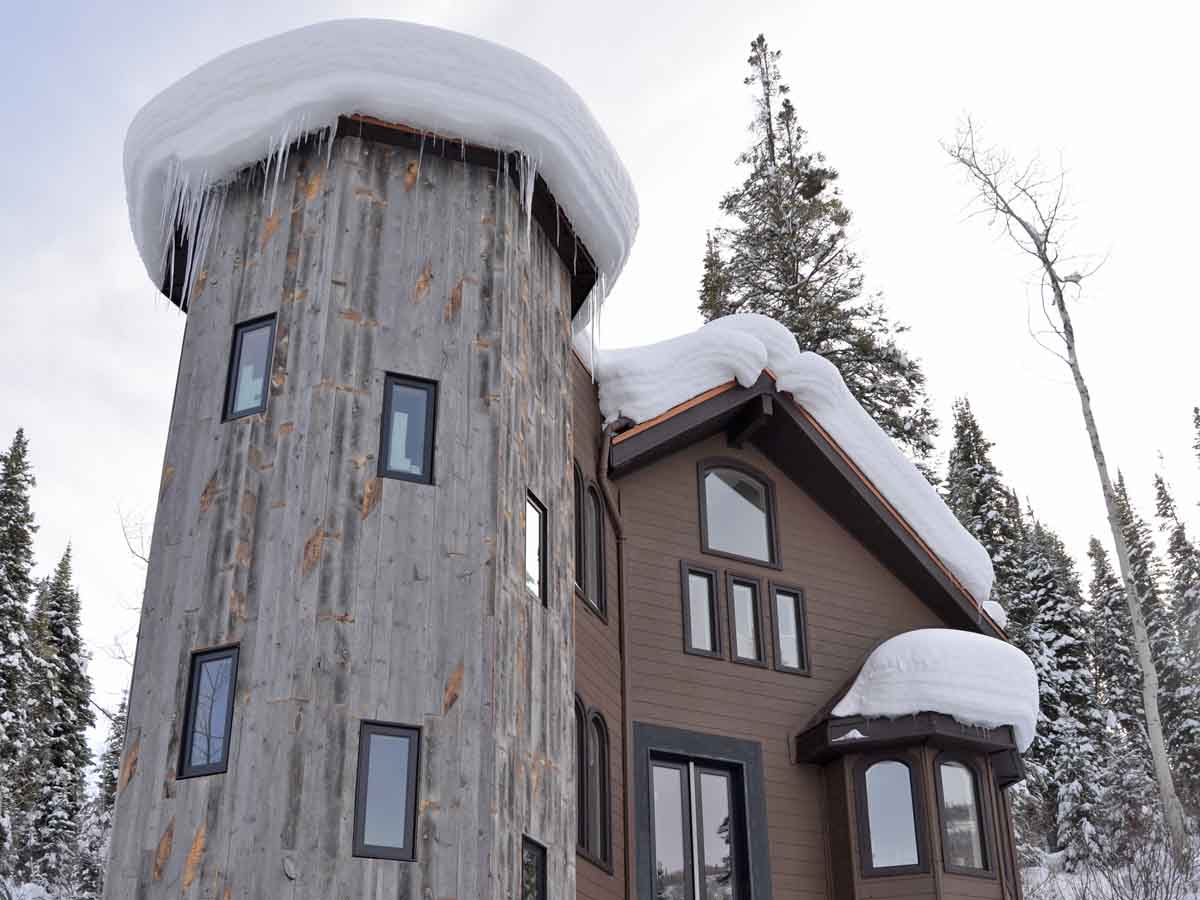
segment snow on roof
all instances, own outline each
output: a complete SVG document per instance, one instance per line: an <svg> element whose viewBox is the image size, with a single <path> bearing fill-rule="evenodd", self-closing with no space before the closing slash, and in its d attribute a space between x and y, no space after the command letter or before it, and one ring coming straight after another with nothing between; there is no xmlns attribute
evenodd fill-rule
<svg viewBox="0 0 1200 900"><path fill-rule="evenodd" d="M999 603L992 600L986 600L982 605L985 613L1002 629L1007 629L1008 625L1008 618L1005 608Z"/></svg>
<svg viewBox="0 0 1200 900"><path fill-rule="evenodd" d="M598 351L594 367L601 410L609 422L625 416L636 423L647 421L712 388L734 380L744 387L752 386L766 368L775 375L777 390L791 394L795 402L811 415L966 590L979 604L989 598L994 574L987 552L964 528L921 473L853 397L833 364L813 352L801 352L793 335L784 326L761 314L738 314L715 319L694 332L644 347Z"/></svg>
<svg viewBox="0 0 1200 900"><path fill-rule="evenodd" d="M922 629L901 634L882 643L869 656L852 686L831 712L834 717L860 716L893 718L924 712L947 714L963 724L992 728L1012 725L1020 753L1026 751L1035 737L1039 705L1039 686L1033 664L1024 653L1006 641L971 632L947 629Z"/></svg>
<svg viewBox="0 0 1200 900"><path fill-rule="evenodd" d="M519 152L545 181L611 288L628 257L638 225L638 206L632 182L617 153L580 97L556 74L520 53L483 40L436 28L389 20L350 19L331 21L290 31L231 51L200 67L153 98L134 118L126 138L124 157L127 198L134 238L150 278L162 284L172 220L178 215L201 244L212 225L201 220L200 202L210 187L227 181L247 167L280 156L296 138L333 129L340 115L361 114L500 150Z"/></svg>

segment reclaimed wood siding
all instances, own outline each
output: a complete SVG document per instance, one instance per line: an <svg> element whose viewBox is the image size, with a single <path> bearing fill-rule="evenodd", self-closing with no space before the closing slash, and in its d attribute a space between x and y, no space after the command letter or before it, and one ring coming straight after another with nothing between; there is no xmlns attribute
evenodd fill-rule
<svg viewBox="0 0 1200 900"><path fill-rule="evenodd" d="M573 649L571 559L569 275L536 225L529 234L515 185L491 169L346 137L335 142L330 164L314 147L293 149L272 206L260 174L230 188L221 224L196 282L182 350L133 675L125 784L119 795L106 898L509 898L518 894L521 834L547 845L552 896L573 896L575 862L571 767ZM401 723L422 728L415 863L357 859L351 855L357 744L362 719ZM235 643L241 650L228 773L175 780L189 654L196 649ZM435 379L439 387L433 486L376 477L384 376L387 371ZM278 316L269 405L263 414L220 422L233 325L268 312ZM547 506L550 554L547 608L528 596L524 586L524 502L528 488Z"/></svg>

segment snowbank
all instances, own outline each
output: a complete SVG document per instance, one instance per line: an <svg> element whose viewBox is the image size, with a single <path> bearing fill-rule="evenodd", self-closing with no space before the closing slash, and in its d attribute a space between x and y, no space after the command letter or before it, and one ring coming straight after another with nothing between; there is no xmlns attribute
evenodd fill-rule
<svg viewBox="0 0 1200 900"><path fill-rule="evenodd" d="M515 51L472 37L440 29L389 20L355 19L327 22L287 32L228 52L203 66L154 97L135 117L127 134L124 157L127 198L135 240L150 277L161 284L169 222L181 212L199 237L205 232L198 201L211 186L219 185L246 167L280 155L298 137L332 128L340 115L359 113L501 150L520 152L547 183L611 287L628 257L638 225L638 206L631 179L607 138L579 96L553 72Z"/></svg>
<svg viewBox="0 0 1200 900"><path fill-rule="evenodd" d="M851 688L831 712L833 716L897 717L924 712L947 714L963 724L987 727L1012 726L1020 752L1025 752L1035 738L1039 701L1038 680L1032 663L1024 653L1005 641L970 632L946 629L922 629L901 634L884 642L871 653Z"/></svg>
<svg viewBox="0 0 1200 900"><path fill-rule="evenodd" d="M1000 603L990 600L985 600L982 605L984 612L998 625L1003 629L1007 629L1008 623L1008 617L1005 609Z"/></svg>
<svg viewBox="0 0 1200 900"><path fill-rule="evenodd" d="M645 347L600 351L594 367L601 409L609 422L624 416L636 422L644 422L712 388L734 379L745 388L753 384L765 368L775 373L777 389L787 393L818 422L978 603L989 598L994 573L987 552L962 526L920 472L852 396L834 365L815 353L801 352L793 335L784 326L761 314L739 314L716 319L694 332Z"/></svg>

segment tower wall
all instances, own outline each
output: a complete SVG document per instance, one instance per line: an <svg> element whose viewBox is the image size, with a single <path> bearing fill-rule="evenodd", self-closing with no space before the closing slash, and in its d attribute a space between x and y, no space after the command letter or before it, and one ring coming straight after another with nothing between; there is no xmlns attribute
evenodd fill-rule
<svg viewBox="0 0 1200 900"><path fill-rule="evenodd" d="M327 166L324 149L294 147L271 203L273 176L244 179L229 189L221 221L193 287L169 432L129 705L129 726L105 897L322 898L518 898L522 833L547 846L549 897L574 896L572 533L569 272L535 223L529 236L517 186L494 169L355 138L338 138ZM359 724L366 719L421 727L415 862L361 859L351 855ZM225 774L176 779L190 655L198 649L240 645L229 767ZM432 486L377 476L384 377L390 371L439 381ZM278 316L266 412L221 422L233 325L271 312ZM547 608L529 595L524 584L524 507L527 488L548 507Z"/></svg>

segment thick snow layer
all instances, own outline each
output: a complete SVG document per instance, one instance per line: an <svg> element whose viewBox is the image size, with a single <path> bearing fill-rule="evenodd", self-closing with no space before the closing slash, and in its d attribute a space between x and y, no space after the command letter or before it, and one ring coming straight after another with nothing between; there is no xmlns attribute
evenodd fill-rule
<svg viewBox="0 0 1200 900"><path fill-rule="evenodd" d="M944 629L922 629L901 634L884 642L871 653L851 688L831 712L834 717L859 716L892 718L924 712L947 714L963 724L987 727L1012 726L1020 752L1027 750L1035 737L1039 702L1038 680L1032 663L1025 654L1008 642L972 632Z"/></svg>
<svg viewBox="0 0 1200 900"><path fill-rule="evenodd" d="M638 225L638 207L631 179L606 136L579 96L552 71L514 51L476 38L436 28L389 20L354 19L331 21L287 32L234 50L211 61L160 93L137 114L127 134L124 157L127 197L135 240L150 277L161 284L169 222L179 214L197 213L199 195L247 167L279 156L298 137L331 129L340 115L357 113L497 149L522 153L530 169L543 177L611 287L628 257Z"/></svg>
<svg viewBox="0 0 1200 900"><path fill-rule="evenodd" d="M1007 629L1008 619L1006 611L1000 603L992 600L986 600L982 605L985 613L998 625L1003 629Z"/></svg>
<svg viewBox="0 0 1200 900"><path fill-rule="evenodd" d="M765 368L775 374L777 389L787 393L815 419L978 603L988 599L993 578L992 564L986 551L963 527L920 472L852 396L834 365L815 353L801 352L793 335L784 326L761 314L738 314L715 319L694 332L645 347L601 351L595 359L594 372L598 385L600 407L609 422L625 416L636 423L644 422L712 388L733 380L746 387L753 385Z"/></svg>

